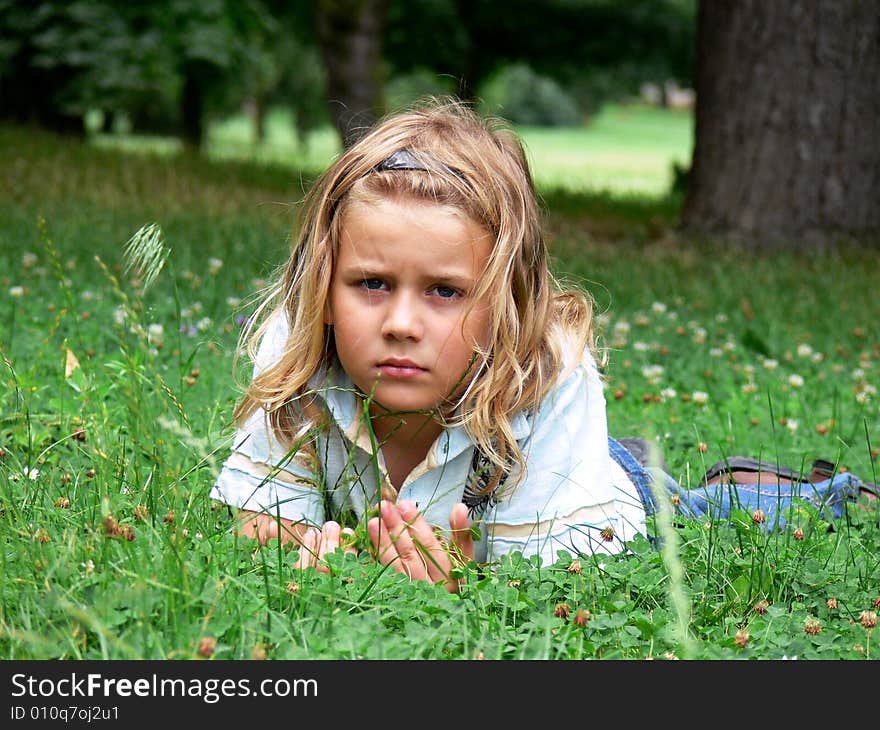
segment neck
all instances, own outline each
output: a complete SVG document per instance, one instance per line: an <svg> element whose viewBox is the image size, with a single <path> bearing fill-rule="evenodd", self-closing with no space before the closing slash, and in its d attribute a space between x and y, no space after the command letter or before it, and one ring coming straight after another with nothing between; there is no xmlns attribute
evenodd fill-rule
<svg viewBox="0 0 880 730"><path fill-rule="evenodd" d="M426 457L429 450L443 429L442 425L429 415L421 413L398 413L392 414L371 412L371 424L377 443L382 450L388 472L395 487L399 488L410 471Z"/></svg>

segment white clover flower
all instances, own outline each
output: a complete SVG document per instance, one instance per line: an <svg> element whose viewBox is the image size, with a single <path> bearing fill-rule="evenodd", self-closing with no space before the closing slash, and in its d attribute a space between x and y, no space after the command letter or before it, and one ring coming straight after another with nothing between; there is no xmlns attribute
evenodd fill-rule
<svg viewBox="0 0 880 730"><path fill-rule="evenodd" d="M652 311L658 314L661 314L667 311L667 305L662 302L656 301L652 303Z"/></svg>
<svg viewBox="0 0 880 730"><path fill-rule="evenodd" d="M615 333L627 333L631 331L631 326L629 322L625 320L619 320L614 323L613 329Z"/></svg>
<svg viewBox="0 0 880 730"><path fill-rule="evenodd" d="M645 315L640 313L635 317L634 321L637 326L644 327L650 325L650 319Z"/></svg>
<svg viewBox="0 0 880 730"><path fill-rule="evenodd" d="M801 388L804 384L804 378L798 374L792 374L788 376L788 383L794 388Z"/></svg>
<svg viewBox="0 0 880 730"><path fill-rule="evenodd" d="M722 348L714 347L709 349L709 354L711 357L720 358L723 353Z"/></svg>
<svg viewBox="0 0 880 730"><path fill-rule="evenodd" d="M852 371L852 378L855 380L863 380L865 377L865 370L861 368L857 368Z"/></svg>
<svg viewBox="0 0 880 730"><path fill-rule="evenodd" d="M20 298L24 296L24 288L21 286L11 286L8 291L10 296L14 298Z"/></svg>
<svg viewBox="0 0 880 730"><path fill-rule="evenodd" d="M653 364L651 365L647 365L642 368L642 375L647 379L649 383L654 384L658 383L664 371L664 367L661 365Z"/></svg>
<svg viewBox="0 0 880 730"><path fill-rule="evenodd" d="M701 391L694 391L691 395L693 402L699 405L704 405L708 402L709 398L708 393Z"/></svg>
<svg viewBox="0 0 880 730"><path fill-rule="evenodd" d="M722 346L723 351L730 352L736 349L736 343L731 340L727 340Z"/></svg>
<svg viewBox="0 0 880 730"><path fill-rule="evenodd" d="M698 344L702 344L706 341L707 331L703 328L698 326L694 330L693 341Z"/></svg>
<svg viewBox="0 0 880 730"><path fill-rule="evenodd" d="M90 559L80 564L81 568L83 568L83 574L87 576L93 574L95 569L95 564L93 560Z"/></svg>
<svg viewBox="0 0 880 730"><path fill-rule="evenodd" d="M877 387L867 383L862 383L855 393L855 399L858 403L863 405L868 403L877 392Z"/></svg>
<svg viewBox="0 0 880 730"><path fill-rule="evenodd" d="M722 312L723 313L718 313L715 318L717 322L723 323L728 321L728 316L727 314Z"/></svg>
<svg viewBox="0 0 880 730"><path fill-rule="evenodd" d="M650 345L642 341L637 341L633 343L633 348L637 351L642 352L650 350Z"/></svg>
<svg viewBox="0 0 880 730"><path fill-rule="evenodd" d="M122 325L128 317L128 312L122 307L117 307L113 313L114 320L117 325Z"/></svg>
<svg viewBox="0 0 880 730"><path fill-rule="evenodd" d="M197 301L192 303L191 308L192 313L198 313L202 311L203 309L203 304L199 301Z"/></svg>
<svg viewBox="0 0 880 730"><path fill-rule="evenodd" d="M824 354L821 352L817 351L812 354L811 359L814 363L818 363L823 361L824 359Z"/></svg>
<svg viewBox="0 0 880 730"><path fill-rule="evenodd" d="M212 324L212 319L208 317L204 317L199 320L196 324L196 328L200 331L204 331L208 329Z"/></svg>
<svg viewBox="0 0 880 730"><path fill-rule="evenodd" d="M795 655L790 656L790 657L784 654L783 654L781 658L781 660L797 660L797 656Z"/></svg>
<svg viewBox="0 0 880 730"><path fill-rule="evenodd" d="M150 323L147 328L147 337L149 343L155 346L160 346L164 344L164 326L160 323Z"/></svg>
<svg viewBox="0 0 880 730"><path fill-rule="evenodd" d="M37 255L31 252L27 251L22 254L22 263L25 268L29 268L34 265L37 261Z"/></svg>
<svg viewBox="0 0 880 730"><path fill-rule="evenodd" d="M777 359L770 358L765 358L762 362L763 367L768 370L773 370L777 368L779 364Z"/></svg>
<svg viewBox="0 0 880 730"><path fill-rule="evenodd" d="M92 301L97 297L93 291L87 289L82 291L80 295L83 301Z"/></svg>
<svg viewBox="0 0 880 730"><path fill-rule="evenodd" d="M757 384L751 381L742 385L741 389L744 394L751 394L757 392L758 388Z"/></svg>
<svg viewBox="0 0 880 730"><path fill-rule="evenodd" d="M208 262L209 273L214 275L221 269L223 265L223 261L220 259L211 257Z"/></svg>
<svg viewBox="0 0 880 730"><path fill-rule="evenodd" d="M803 357L810 357L813 353L812 347L808 344L804 343L800 343L797 348L797 352L798 356Z"/></svg>
<svg viewBox="0 0 880 730"><path fill-rule="evenodd" d="M661 390L660 394L663 399L672 399L677 397L677 391L670 387L668 387Z"/></svg>
<svg viewBox="0 0 880 730"><path fill-rule="evenodd" d="M678 316L678 312L673 310L670 310L667 315L668 319L673 320L677 320Z"/></svg>
<svg viewBox="0 0 880 730"><path fill-rule="evenodd" d="M755 373L755 369L754 365L750 364L746 364L744 365L743 366L743 370L747 375L751 376Z"/></svg>
<svg viewBox="0 0 880 730"><path fill-rule="evenodd" d="M789 431L793 433L797 431L799 423L796 419L787 419L785 424Z"/></svg>
<svg viewBox="0 0 880 730"><path fill-rule="evenodd" d="M226 304L231 308L235 308L239 306L242 300L238 297L231 296L226 298Z"/></svg>

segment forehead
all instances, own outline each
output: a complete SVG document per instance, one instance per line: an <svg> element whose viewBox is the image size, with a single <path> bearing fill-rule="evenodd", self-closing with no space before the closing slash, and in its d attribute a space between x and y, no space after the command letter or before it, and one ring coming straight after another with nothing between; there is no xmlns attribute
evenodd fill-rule
<svg viewBox="0 0 880 730"><path fill-rule="evenodd" d="M342 213L338 254L341 258L383 258L394 255L407 259L423 257L453 261L459 259L474 260L484 265L492 250L493 238L489 231L456 207L425 201L403 198L372 201L351 201Z"/></svg>

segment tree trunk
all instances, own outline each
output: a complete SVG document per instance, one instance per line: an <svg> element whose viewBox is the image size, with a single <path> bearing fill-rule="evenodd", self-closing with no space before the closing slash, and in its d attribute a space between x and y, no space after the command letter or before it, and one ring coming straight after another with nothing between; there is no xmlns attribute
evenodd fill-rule
<svg viewBox="0 0 880 730"><path fill-rule="evenodd" d="M683 227L692 231L731 234L758 247L817 245L841 234L874 240L880 231L880 13L874 0L794 0L790 2L700 0L698 15L695 142L689 187L682 214Z"/></svg>
<svg viewBox="0 0 880 730"><path fill-rule="evenodd" d="M364 133L382 112L381 59L381 42L388 0L319 0L317 8L317 34L327 75L328 104L334 124L345 147L349 146Z"/></svg>
<svg viewBox="0 0 880 730"><path fill-rule="evenodd" d="M203 136L204 94L202 80L195 68L198 64L188 64L184 70L183 88L181 93L180 106L181 137L185 147L191 151L198 152L201 148Z"/></svg>

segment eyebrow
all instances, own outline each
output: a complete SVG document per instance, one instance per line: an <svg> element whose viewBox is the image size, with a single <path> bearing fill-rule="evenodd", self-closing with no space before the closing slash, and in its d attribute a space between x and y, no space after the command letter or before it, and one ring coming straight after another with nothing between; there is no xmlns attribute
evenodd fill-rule
<svg viewBox="0 0 880 730"><path fill-rule="evenodd" d="M355 275L366 278L373 277L381 278L396 277L397 270L370 262L365 263L355 262L339 268L340 273L349 276ZM469 283L476 282L478 278L460 270L446 269L441 269L423 278L432 281L448 281L454 283Z"/></svg>

